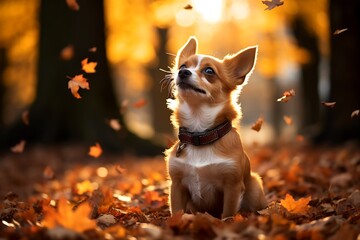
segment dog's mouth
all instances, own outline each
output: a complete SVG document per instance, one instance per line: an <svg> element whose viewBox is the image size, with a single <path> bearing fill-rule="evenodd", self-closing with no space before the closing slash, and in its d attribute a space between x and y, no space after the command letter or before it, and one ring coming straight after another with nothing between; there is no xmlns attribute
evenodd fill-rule
<svg viewBox="0 0 360 240"><path fill-rule="evenodd" d="M184 90L191 90L202 94L206 94L207 93L203 90L192 85L188 83L183 82L179 82L178 84L177 82L177 86L180 88Z"/></svg>

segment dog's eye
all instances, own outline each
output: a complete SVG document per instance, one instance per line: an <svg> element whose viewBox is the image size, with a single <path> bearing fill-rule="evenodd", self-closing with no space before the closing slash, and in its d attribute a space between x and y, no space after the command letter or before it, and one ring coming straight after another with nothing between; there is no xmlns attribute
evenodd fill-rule
<svg viewBox="0 0 360 240"><path fill-rule="evenodd" d="M186 68L186 66L187 65L183 64L178 68L181 69Z"/></svg>
<svg viewBox="0 0 360 240"><path fill-rule="evenodd" d="M215 73L216 72L212 69L214 68L208 67L204 69L203 72L208 75L214 75Z"/></svg>

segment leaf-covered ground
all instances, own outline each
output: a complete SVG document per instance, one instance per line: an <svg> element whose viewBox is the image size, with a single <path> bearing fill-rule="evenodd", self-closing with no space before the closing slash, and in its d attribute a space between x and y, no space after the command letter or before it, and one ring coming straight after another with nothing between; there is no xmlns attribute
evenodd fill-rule
<svg viewBox="0 0 360 240"><path fill-rule="evenodd" d="M269 207L257 213L240 213L233 217L221 220L206 214L189 215L179 213L171 217L168 205L168 193L165 166L162 156L147 159L128 156L103 155L96 159L89 157L85 148L72 146L52 147L34 147L19 154L11 153L0 155L0 239L190 239L317 239L360 239L360 146L353 143L332 147L314 147L299 143L277 146L247 146L253 167L263 178Z"/></svg>

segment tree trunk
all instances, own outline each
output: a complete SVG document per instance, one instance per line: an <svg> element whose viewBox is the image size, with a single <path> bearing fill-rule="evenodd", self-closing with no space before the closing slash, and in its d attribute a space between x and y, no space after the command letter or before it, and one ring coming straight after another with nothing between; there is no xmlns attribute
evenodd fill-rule
<svg viewBox="0 0 360 240"><path fill-rule="evenodd" d="M79 11L70 10L65 1L42 0L40 14L40 35L37 95L34 103L30 109L30 125L26 128L19 123L7 136L13 139L7 139L13 144L23 138L30 142L54 143L74 141L92 145L98 142L105 149L125 151L131 149L140 153L161 153L160 149L128 132L125 127L118 133L109 127L106 121L111 118L121 118L118 105L116 100L107 62L105 43L105 30L103 0L77 0L80 7ZM90 84L90 90L79 90L82 99L75 99L67 87L68 80L67 76L73 77L79 74L84 74ZM83 73L81 69L81 61L86 58L97 63L96 73L92 74ZM69 61L60 58L60 54L63 49L69 45L73 45L74 55ZM91 47L96 47L96 52L89 52Z"/></svg>
<svg viewBox="0 0 360 240"><path fill-rule="evenodd" d="M360 1L356 0L343 1L341 0L330 0L330 39L331 49L330 72L330 96L329 101L336 101L336 106L332 109L327 109L327 117L323 120L325 121L324 138L331 141L338 142L354 138L360 140L360 117L351 118L350 116L353 111L360 108L360 70L359 66L360 46L360 15L358 12L360 5ZM348 30L338 35L331 34L337 29L343 28L348 28Z"/></svg>

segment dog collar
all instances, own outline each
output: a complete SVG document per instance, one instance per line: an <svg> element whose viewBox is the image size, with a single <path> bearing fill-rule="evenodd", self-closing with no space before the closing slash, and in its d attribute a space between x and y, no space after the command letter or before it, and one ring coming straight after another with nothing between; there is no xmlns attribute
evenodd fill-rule
<svg viewBox="0 0 360 240"><path fill-rule="evenodd" d="M232 129L232 125L230 121L226 121L212 129L206 130L203 132L191 132L187 131L187 129L183 127L180 127L178 137L180 141L180 145L183 145L183 149L184 148L184 144L189 144L197 146L206 145L216 141L221 138L225 135Z"/></svg>

